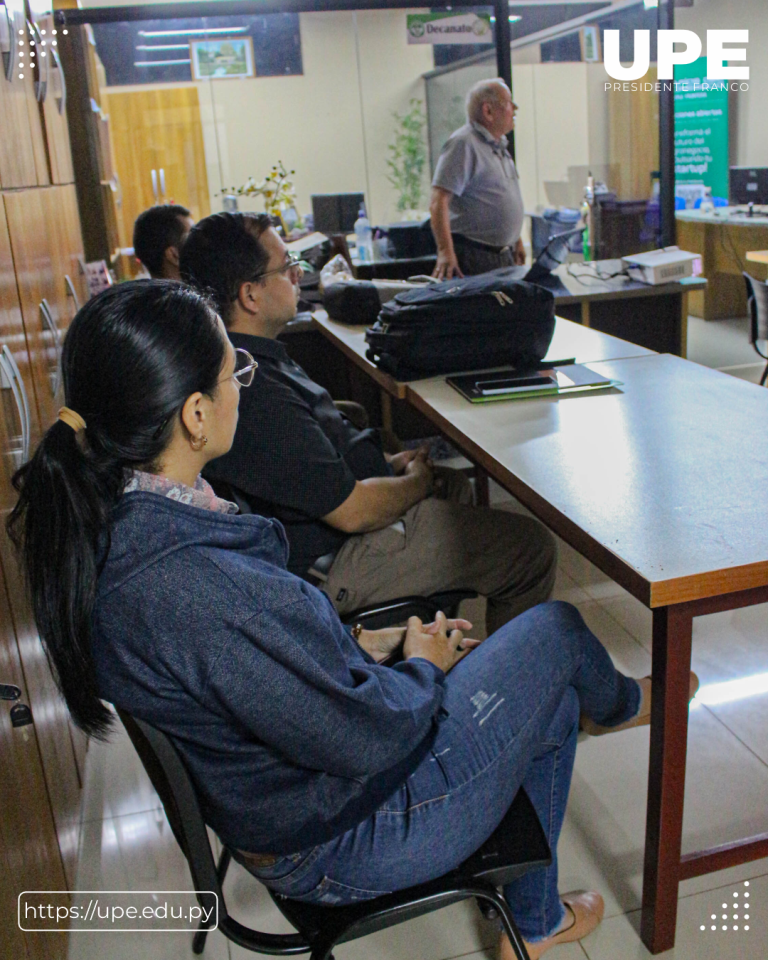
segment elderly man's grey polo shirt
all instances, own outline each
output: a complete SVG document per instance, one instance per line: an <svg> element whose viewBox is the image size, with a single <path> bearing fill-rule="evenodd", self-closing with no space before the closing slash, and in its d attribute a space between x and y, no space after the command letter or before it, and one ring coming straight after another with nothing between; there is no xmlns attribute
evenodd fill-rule
<svg viewBox="0 0 768 960"><path fill-rule="evenodd" d="M454 132L444 145L435 170L433 185L453 193L449 207L451 231L496 247L514 244L520 236L524 218L524 211L517 170L507 151L507 139L504 135L497 142L481 124L469 123Z"/></svg>

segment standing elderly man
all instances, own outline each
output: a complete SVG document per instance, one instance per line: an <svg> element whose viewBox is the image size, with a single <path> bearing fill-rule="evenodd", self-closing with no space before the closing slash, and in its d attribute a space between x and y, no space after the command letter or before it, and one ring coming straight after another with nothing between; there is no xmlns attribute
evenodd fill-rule
<svg viewBox="0 0 768 960"><path fill-rule="evenodd" d="M516 167L507 150L507 135L514 127L517 107L506 83L500 79L479 81L470 89L466 102L468 122L449 137L439 157L433 180L430 207L432 229L438 248L437 264L434 275L440 279L476 274L501 267L525 264L525 251L520 236L524 218L523 204Z"/></svg>

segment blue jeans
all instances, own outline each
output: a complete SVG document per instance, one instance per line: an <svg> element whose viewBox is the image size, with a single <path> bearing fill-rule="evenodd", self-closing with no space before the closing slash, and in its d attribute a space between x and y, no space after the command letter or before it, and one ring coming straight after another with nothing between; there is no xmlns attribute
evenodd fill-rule
<svg viewBox="0 0 768 960"><path fill-rule="evenodd" d="M454 868L481 846L502 820L520 786L524 786L538 814L553 853L552 866L533 871L503 889L523 937L531 943L551 935L563 919L564 911L558 894L556 847L563 821L573 767L580 711L603 725L617 725L638 713L640 686L616 671L607 652L586 626L577 609L560 601L534 607L505 625L459 663L446 677L445 712L431 753L387 801L368 819L332 841L294 855L280 858L273 866L252 871L273 890L297 899L336 906L373 897L434 878Z"/></svg>

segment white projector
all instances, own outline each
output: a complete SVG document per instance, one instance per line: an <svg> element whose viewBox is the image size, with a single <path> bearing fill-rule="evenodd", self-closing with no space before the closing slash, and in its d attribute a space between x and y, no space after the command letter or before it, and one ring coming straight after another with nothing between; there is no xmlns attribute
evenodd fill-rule
<svg viewBox="0 0 768 960"><path fill-rule="evenodd" d="M692 276L694 263L702 255L680 250L676 245L644 253L622 257L622 262L627 269L631 279L653 285L668 283Z"/></svg>

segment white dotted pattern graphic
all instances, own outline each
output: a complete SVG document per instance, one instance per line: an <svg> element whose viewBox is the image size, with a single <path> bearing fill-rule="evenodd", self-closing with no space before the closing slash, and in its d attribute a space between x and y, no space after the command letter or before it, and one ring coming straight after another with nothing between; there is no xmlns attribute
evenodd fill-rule
<svg viewBox="0 0 768 960"><path fill-rule="evenodd" d="M723 910L746 911L741 914L737 913L732 913L732 919L735 921L742 919L747 922L750 918L750 914L746 912L750 905L748 901L750 895L747 890L733 892L733 904L722 903ZM751 929L747 923L740 924L732 924L732 930L737 932L741 930L747 932ZM723 923L720 928L723 932L729 930L728 923ZM709 928L710 931L717 931L718 927L716 923L712 923ZM728 913L723 913L721 917L722 921L728 921ZM701 924L699 928L701 932L707 930L707 924ZM713 912L710 917L711 921L717 921L717 915ZM749 881L744 881L743 887L748 888L750 884ZM743 894L743 902L739 903L740 894Z"/></svg>

